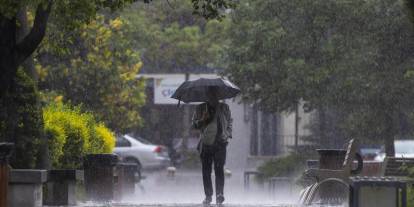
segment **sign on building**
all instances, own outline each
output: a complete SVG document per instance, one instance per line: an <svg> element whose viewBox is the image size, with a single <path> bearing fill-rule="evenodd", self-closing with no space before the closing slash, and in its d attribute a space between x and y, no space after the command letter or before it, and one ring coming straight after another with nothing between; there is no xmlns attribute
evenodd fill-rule
<svg viewBox="0 0 414 207"><path fill-rule="evenodd" d="M184 82L186 78L186 74L140 74L136 76L138 78L142 77L146 78L150 78L154 80L154 104L178 104L178 100L170 98L177 88ZM218 78L219 76L215 74L189 74L189 80L195 80L199 78ZM192 104L198 104L196 103L189 103Z"/></svg>
<svg viewBox="0 0 414 207"><path fill-rule="evenodd" d="M178 100L170 98L171 96L175 91L185 80L185 75L166 75L163 77L154 77L154 104L178 104Z"/></svg>

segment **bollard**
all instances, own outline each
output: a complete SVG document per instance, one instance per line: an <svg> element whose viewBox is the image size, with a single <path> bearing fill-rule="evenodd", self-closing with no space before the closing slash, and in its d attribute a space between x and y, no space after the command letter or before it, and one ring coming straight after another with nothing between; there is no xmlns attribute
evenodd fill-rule
<svg viewBox="0 0 414 207"><path fill-rule="evenodd" d="M116 166L118 162L118 156L113 154L90 154L85 157L84 162L84 174L86 195L88 200L95 201L110 201L115 199L115 192L116 182L115 178L116 170Z"/></svg>
<svg viewBox="0 0 414 207"><path fill-rule="evenodd" d="M14 145L11 143L0 143L0 207L7 207L7 192L8 188L9 172L8 160L11 154Z"/></svg>
<svg viewBox="0 0 414 207"><path fill-rule="evenodd" d="M174 179L176 171L176 167L172 166L170 166L166 168L167 172L167 177L172 178L170 179Z"/></svg>

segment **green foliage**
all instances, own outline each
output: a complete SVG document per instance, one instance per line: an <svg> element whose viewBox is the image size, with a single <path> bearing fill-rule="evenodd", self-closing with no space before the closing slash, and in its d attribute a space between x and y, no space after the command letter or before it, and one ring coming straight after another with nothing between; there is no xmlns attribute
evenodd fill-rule
<svg viewBox="0 0 414 207"><path fill-rule="evenodd" d="M73 31L73 36L76 40L77 44L69 48L62 53L53 49L53 45L57 44L53 39L49 38L55 34L61 34L61 31L52 31L48 37L44 46L36 56L38 61L37 68L38 73L41 79L40 84L41 88L45 90L54 90L62 93L65 99L76 105L81 104L86 109L95 113L98 119L105 122L112 129L122 133L126 132L141 125L141 118L138 113L139 109L144 103L145 98L144 89L144 81L135 78L142 65L138 52L132 47L129 39L125 37L124 23L120 18L106 19L101 14L96 19L87 24L82 25L79 29Z"/></svg>
<svg viewBox="0 0 414 207"><path fill-rule="evenodd" d="M207 19L217 19L221 20L225 15L223 14L223 10L235 8L236 6L236 1L230 0L217 0L213 1L197 0L191 0L193 5L194 10L193 13L196 14L200 15Z"/></svg>
<svg viewBox="0 0 414 207"><path fill-rule="evenodd" d="M15 151L11 161L11 166L14 168L35 168L38 160L38 153L41 142L42 130L43 126L42 119L42 114L39 106L37 102L38 94L34 81L20 68L17 72L15 82L16 82L15 91L13 98L13 105L8 106L11 113L10 117L16 125L13 136L13 141L15 145ZM0 134L5 135L4 131ZM11 139L6 137L5 139Z"/></svg>
<svg viewBox="0 0 414 207"><path fill-rule="evenodd" d="M92 142L92 146L96 146L94 148L96 152L103 153L112 153L112 151L115 146L115 141L113 132L112 132L101 123L95 126L94 125L94 129L97 139L94 139L98 142L96 143Z"/></svg>
<svg viewBox="0 0 414 207"><path fill-rule="evenodd" d="M296 176L304 170L305 163L305 159L304 157L299 155L300 154L291 154L285 157L284 157L273 159L264 163L260 166L258 167L258 171L264 174L263 175L264 179L267 179L271 177L289 177Z"/></svg>
<svg viewBox="0 0 414 207"><path fill-rule="evenodd" d="M10 18L16 15L19 9L25 7L34 7L38 5L39 4L43 4L48 1L44 0L22 0L18 1L12 0L2 0L0 4L0 14L1 14L6 17Z"/></svg>
<svg viewBox="0 0 414 207"><path fill-rule="evenodd" d="M59 162L59 158L63 156L63 148L67 138L67 136L63 127L55 124L50 123L50 121L46 120L45 121L45 135L48 141L48 145L50 157L50 160L52 164L52 166L57 167L59 167L60 163ZM47 118L47 116L44 117Z"/></svg>
<svg viewBox="0 0 414 207"><path fill-rule="evenodd" d="M229 23L228 18L221 21L213 20L207 21L202 18L192 15L192 8L190 3L185 1L171 1L169 5L165 2L154 2L144 7L138 4L130 8L126 9L120 14L121 18L125 23L126 30L125 37L131 40L132 46L141 52L145 72L159 73L164 72L168 73L199 72L204 73L222 68L222 61L224 56L226 41L226 34Z"/></svg>
<svg viewBox="0 0 414 207"><path fill-rule="evenodd" d="M414 186L412 185L407 185L407 206L410 207L414 207ZM409 177L412 178L414 177L414 168L408 168Z"/></svg>
<svg viewBox="0 0 414 207"><path fill-rule="evenodd" d="M368 138L387 140L386 150L388 154L393 147L391 139L400 135L399 127L400 121L407 118L412 110L412 94L413 80L411 74L413 59L411 55L414 47L414 30L405 12L403 2L399 0L367 1L350 0L352 1L320 0L308 2L299 0L283 0L279 1L241 1L232 16L232 23L229 30L230 38L227 73L235 83L241 87L246 100L255 101L268 111L293 111L299 102L303 102L306 111L316 110L321 113L332 111L338 114L337 128L344 132L346 137ZM322 130L327 121L320 115L319 122Z"/></svg>
<svg viewBox="0 0 414 207"><path fill-rule="evenodd" d="M407 207L414 207L414 189L412 185L408 185L410 186L407 186Z"/></svg>
<svg viewBox="0 0 414 207"><path fill-rule="evenodd" d="M86 154L103 153L111 153L114 146L115 140L114 134L110 131L101 123L96 122L95 117L89 113L82 113L79 107L73 107L60 103L53 103L44 108L43 113L46 133L49 139L49 149L53 167L56 168L78 168L82 166L82 159Z"/></svg>

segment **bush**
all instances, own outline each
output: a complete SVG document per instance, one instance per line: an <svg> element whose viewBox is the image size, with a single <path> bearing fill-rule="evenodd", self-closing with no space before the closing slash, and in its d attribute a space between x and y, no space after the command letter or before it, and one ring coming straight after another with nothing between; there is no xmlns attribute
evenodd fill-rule
<svg viewBox="0 0 414 207"><path fill-rule="evenodd" d="M82 113L79 107L71 107L70 105L59 103L52 103L44 108L43 113L46 133L49 139L49 149L53 168L78 168L82 167L82 162L83 158L86 154L107 153L111 153L113 149L115 141L115 138L112 132L101 123L97 123L95 117L90 113Z"/></svg>
<svg viewBox="0 0 414 207"><path fill-rule="evenodd" d="M409 184L408 186L407 184L407 207L414 207L414 185ZM414 177L414 167L409 167L403 166L403 169L401 170L407 170L410 178L413 179Z"/></svg>
<svg viewBox="0 0 414 207"><path fill-rule="evenodd" d="M95 133L98 138L93 140L97 140L97 144L92 146L96 146L95 150L101 152L106 153L111 153L113 149L115 146L115 141L113 132L112 132L101 123L94 127Z"/></svg>
<svg viewBox="0 0 414 207"><path fill-rule="evenodd" d="M66 141L66 135L64 130L61 126L54 124L49 123L51 122L45 122L45 135L48 141L48 145L49 149L50 159L52 166L57 167L59 164L59 158L63 156L63 147Z"/></svg>
<svg viewBox="0 0 414 207"><path fill-rule="evenodd" d="M295 176L302 172L304 169L305 163L305 159L297 154L292 154L285 157L279 158L274 159L266 162L262 165L258 167L258 171L264 174L263 179L267 179L271 177L290 177Z"/></svg>

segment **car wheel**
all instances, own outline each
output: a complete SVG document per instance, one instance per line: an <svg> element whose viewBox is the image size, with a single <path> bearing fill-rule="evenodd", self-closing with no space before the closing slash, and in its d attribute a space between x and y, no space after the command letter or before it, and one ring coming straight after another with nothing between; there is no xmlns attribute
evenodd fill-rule
<svg viewBox="0 0 414 207"><path fill-rule="evenodd" d="M141 178L142 180L142 176L141 172L142 166L138 159L132 158L126 158L125 160L124 158L124 163L129 163L136 164L137 166L136 178L135 182L140 182Z"/></svg>
<svg viewBox="0 0 414 207"><path fill-rule="evenodd" d="M127 158L123 161L126 163L130 163L137 164L138 170L140 172L142 168L142 166L140 162L138 162L140 161L134 158Z"/></svg>

